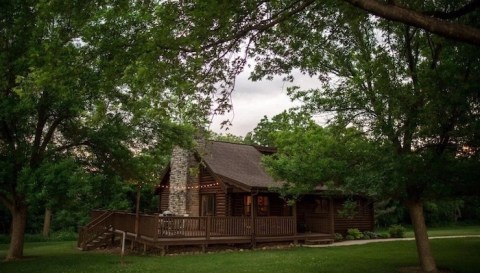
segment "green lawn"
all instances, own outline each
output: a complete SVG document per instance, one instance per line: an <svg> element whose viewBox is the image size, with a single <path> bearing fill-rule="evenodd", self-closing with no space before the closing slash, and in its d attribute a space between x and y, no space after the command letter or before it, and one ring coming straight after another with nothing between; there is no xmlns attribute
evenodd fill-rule
<svg viewBox="0 0 480 273"><path fill-rule="evenodd" d="M448 227L433 227L428 229L428 233L430 237L438 236L442 236L463 235L480 235L480 226L452 226ZM411 229L405 234L409 237L414 237L413 231Z"/></svg>
<svg viewBox="0 0 480 273"><path fill-rule="evenodd" d="M357 272L380 273L397 272L397 268L417 265L415 245L413 241L402 241L398 242L378 243L356 246L321 248L294 248L282 250L261 250L238 252L163 257L157 256L125 256L126 265L121 265L119 255L96 252L80 252L75 247L75 242L43 242L26 244L25 252L27 259L20 261L0 263L0 272L4 273L59 272L100 272L104 273L113 272L209 272L226 272L230 273L243 272L323 272L327 273L344 272ZM477 272L480 267L480 238L463 238L461 239L444 239L432 240L433 249L439 266L460 273ZM0 258L5 256L7 245L3 244L0 248Z"/></svg>
<svg viewBox="0 0 480 273"><path fill-rule="evenodd" d="M428 233L430 237L439 236L450 236L473 235L480 235L480 226L476 225L457 225L459 226L436 227L428 227ZM411 227L406 227L405 237L413 238L414 234ZM388 233L388 229L380 229L376 231L379 233Z"/></svg>

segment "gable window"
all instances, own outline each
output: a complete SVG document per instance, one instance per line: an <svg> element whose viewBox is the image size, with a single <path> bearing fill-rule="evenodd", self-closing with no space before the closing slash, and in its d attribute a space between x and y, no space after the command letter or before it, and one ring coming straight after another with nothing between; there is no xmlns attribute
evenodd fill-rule
<svg viewBox="0 0 480 273"><path fill-rule="evenodd" d="M201 216L214 216L215 214L215 194L203 194L205 195L201 195Z"/></svg>

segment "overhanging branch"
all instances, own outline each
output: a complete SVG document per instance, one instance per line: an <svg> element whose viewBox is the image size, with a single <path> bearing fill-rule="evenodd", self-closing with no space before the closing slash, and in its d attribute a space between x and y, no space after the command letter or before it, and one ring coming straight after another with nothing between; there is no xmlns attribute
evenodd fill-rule
<svg viewBox="0 0 480 273"><path fill-rule="evenodd" d="M471 44L473 45L480 46L480 29L473 27L443 20L436 17L430 16L424 13L416 11L397 5L391 1L384 3L374 0L342 0L354 6L364 10L372 14L389 20L398 22L417 27L446 38Z"/></svg>

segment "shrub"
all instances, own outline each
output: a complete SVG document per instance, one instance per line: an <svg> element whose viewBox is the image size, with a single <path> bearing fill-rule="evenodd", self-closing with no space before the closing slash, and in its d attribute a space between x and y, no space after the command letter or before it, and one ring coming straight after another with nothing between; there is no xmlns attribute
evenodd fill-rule
<svg viewBox="0 0 480 273"><path fill-rule="evenodd" d="M380 233L382 234L378 234L378 238L385 239L386 239L390 238L390 234L388 233Z"/></svg>
<svg viewBox="0 0 480 273"><path fill-rule="evenodd" d="M368 237L370 239L377 239L379 236L380 235L376 233L371 231L365 231L364 233L363 231L364 237Z"/></svg>
<svg viewBox="0 0 480 273"><path fill-rule="evenodd" d="M351 235L346 235L345 238L347 240L354 240L355 238Z"/></svg>
<svg viewBox="0 0 480 273"><path fill-rule="evenodd" d="M335 241L342 241L344 239L342 234L338 233L335 233L335 239L334 237Z"/></svg>
<svg viewBox="0 0 480 273"><path fill-rule="evenodd" d="M78 239L77 233L67 230L63 230L65 231L61 231L53 232L50 237L50 240L55 241L74 241Z"/></svg>
<svg viewBox="0 0 480 273"><path fill-rule="evenodd" d="M352 236L355 239L362 239L363 237L362 231L361 233L360 230L356 228L352 228L354 229L349 229L347 230L347 234Z"/></svg>
<svg viewBox="0 0 480 273"><path fill-rule="evenodd" d="M392 225L391 227L390 225L389 231L390 237L395 238L402 238L404 237L405 229L403 226L399 225Z"/></svg>

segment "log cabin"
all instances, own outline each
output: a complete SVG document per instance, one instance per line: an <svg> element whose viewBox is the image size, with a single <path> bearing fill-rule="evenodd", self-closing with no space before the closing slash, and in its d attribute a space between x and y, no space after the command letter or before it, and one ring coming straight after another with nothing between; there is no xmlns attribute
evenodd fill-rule
<svg viewBox="0 0 480 273"><path fill-rule="evenodd" d="M204 250L211 244L250 244L253 248L258 243L288 241L310 244L329 243L333 242L335 232L345 234L348 228L357 228L362 231L370 231L374 229L373 206L372 201L360 196L348 197L356 202L356 212L347 218L340 213L346 197L335 193L323 187L318 187L313 191L304 195L291 206L272 189L281 185L264 170L261 163L262 156L276 153L274 148L256 146L216 141L207 141L192 152L177 147L173 149L170 165L164 172L160 182L154 191L159 195L158 212L154 214L137 214L115 211L92 211L92 221L79 230L78 248L88 250L111 244L121 239L123 249L128 241L131 247L142 244L145 252L149 248L161 249L162 253L166 253L170 245L200 245Z"/></svg>
<svg viewBox="0 0 480 273"><path fill-rule="evenodd" d="M301 196L294 206L290 206L272 189L281 186L281 182L275 181L263 168L261 162L261 156L275 154L275 148L216 141L208 141L193 153L177 147L173 150L170 166L165 172L163 178L156 191L159 196L159 212L169 211L175 215L196 216L243 216L268 217L295 216L297 233L302 233L345 234L348 228L357 228L362 231L370 231L374 230L373 205L371 200L360 196L348 197L357 203L355 214L342 218L341 210L346 197L332 192L321 186L317 187L315 191Z"/></svg>

